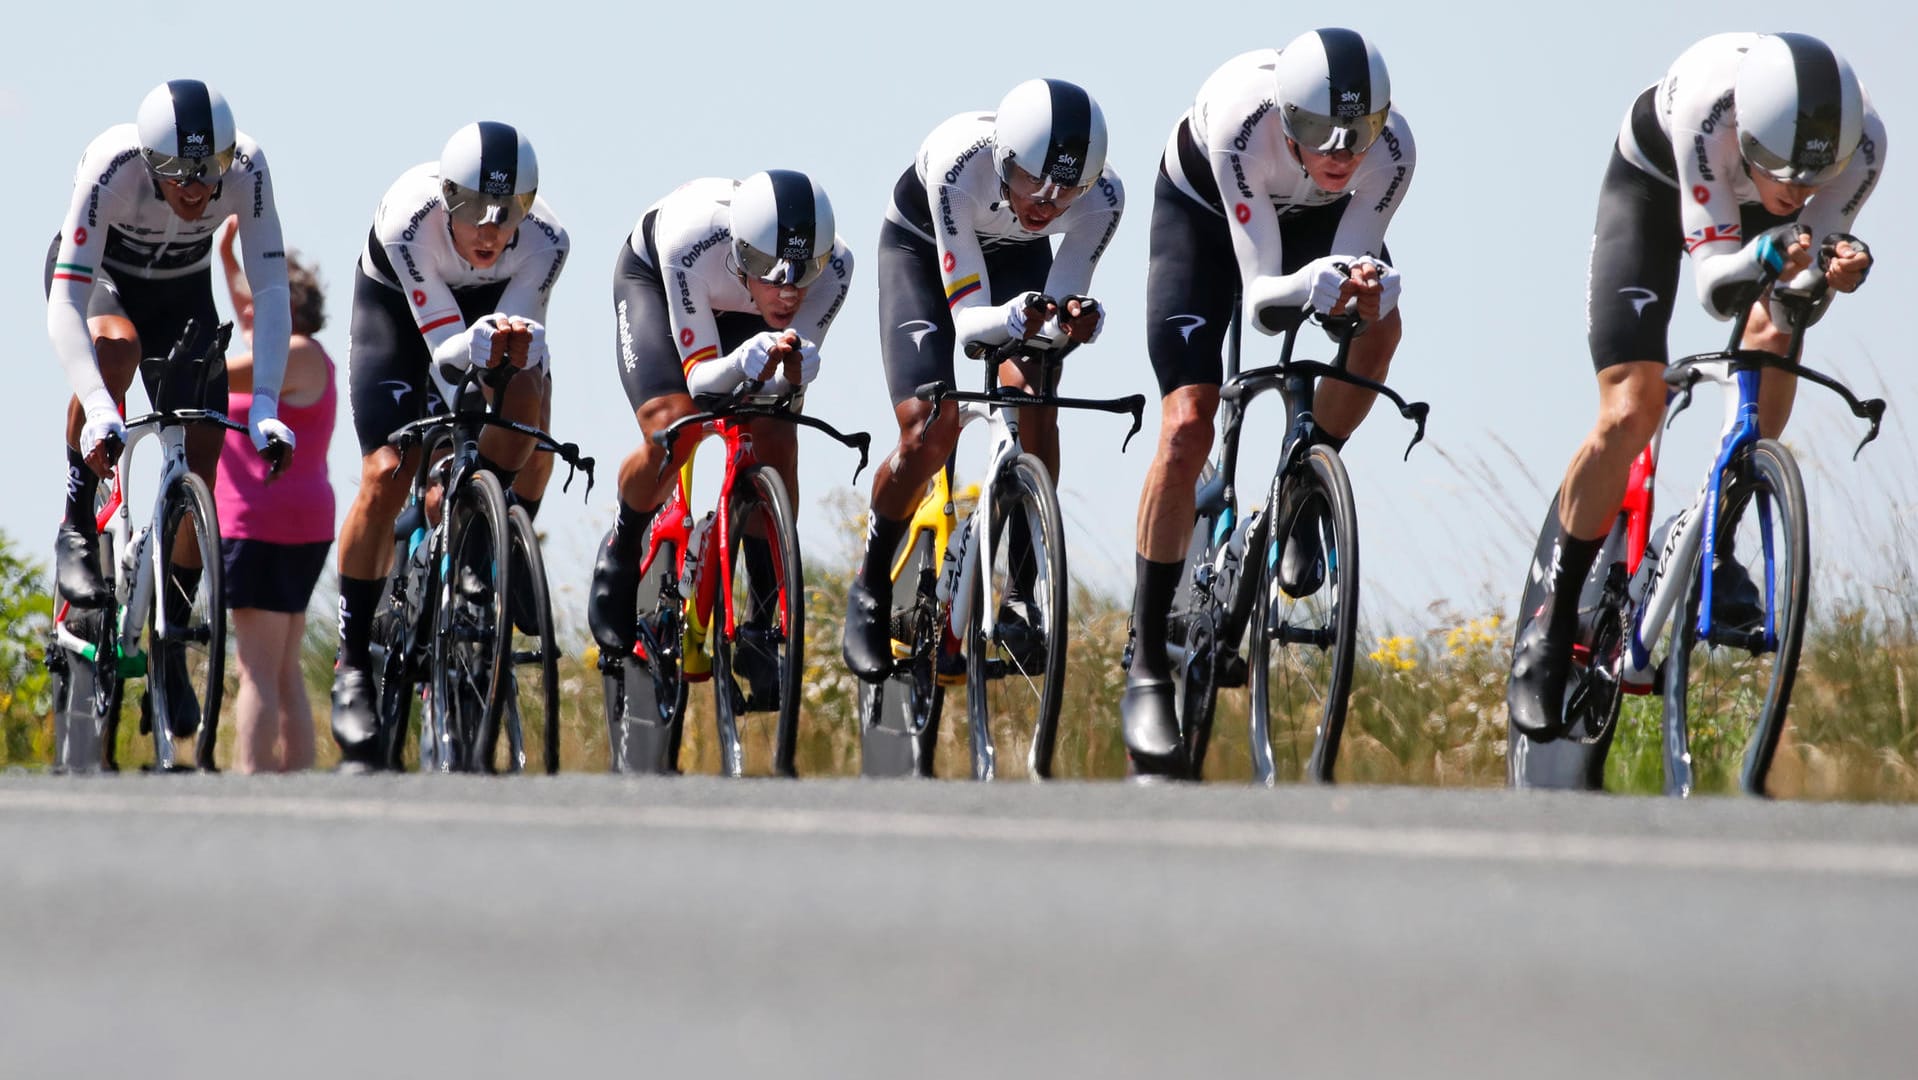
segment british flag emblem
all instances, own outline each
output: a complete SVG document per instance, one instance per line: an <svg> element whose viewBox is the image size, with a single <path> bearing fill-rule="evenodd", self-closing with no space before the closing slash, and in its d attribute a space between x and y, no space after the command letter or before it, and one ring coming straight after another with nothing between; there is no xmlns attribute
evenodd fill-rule
<svg viewBox="0 0 1918 1080"><path fill-rule="evenodd" d="M1703 245L1723 241L1742 242L1741 227L1738 222L1711 225L1700 230L1692 230L1686 243L1686 250L1689 255Z"/></svg>

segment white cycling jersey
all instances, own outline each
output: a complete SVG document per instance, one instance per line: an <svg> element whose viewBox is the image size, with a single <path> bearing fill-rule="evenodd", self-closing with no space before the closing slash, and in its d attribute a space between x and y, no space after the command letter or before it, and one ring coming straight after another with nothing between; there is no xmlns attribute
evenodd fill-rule
<svg viewBox="0 0 1918 1080"><path fill-rule="evenodd" d="M368 277L406 293L413 317L432 354L434 377L440 378L441 367L463 368L469 361L473 330L463 319L453 290L506 283L495 311L544 324L552 287L560 275L570 249L570 238L545 201L538 197L498 259L489 267L475 267L454 248L449 217L444 207L437 162L428 162L405 171L381 199L359 267Z"/></svg>
<svg viewBox="0 0 1918 1080"><path fill-rule="evenodd" d="M1618 138L1618 151L1629 163L1679 189L1685 249L1693 258L1700 302L1721 321L1736 313L1715 308L1712 294L1719 286L1757 276L1757 266L1741 249L1755 238L1742 236L1739 207L1761 203L1754 184L1747 172L1738 143L1736 107L1733 91L1740 58L1762 36L1755 33L1726 33L1705 38L1683 52L1652 90L1653 130L1635 108L1627 113ZM1884 125L1866 95L1861 141L1848 166L1813 194L1796 219L1811 229L1814 242L1833 232L1847 232L1881 174L1886 142Z"/></svg>
<svg viewBox="0 0 1918 1080"><path fill-rule="evenodd" d="M1416 145L1403 116L1396 109L1342 191L1326 191L1313 182L1288 146L1275 104L1277 48L1264 48L1229 59L1203 83L1192 106L1175 127L1163 157L1168 179L1183 193L1227 217L1246 299L1248 321L1258 326L1256 309L1276 305L1302 306L1310 296L1311 279L1307 268L1284 275L1279 220L1289 212L1350 199L1340 219L1330 255L1380 257L1387 227L1409 189L1416 163Z"/></svg>
<svg viewBox="0 0 1918 1080"><path fill-rule="evenodd" d="M656 269L665 283L674 342L690 389L697 393L726 391L748 377L738 365L758 344L762 361L764 341L750 340L722 357L717 312L758 313L750 293L731 260L731 200L738 183L726 178L702 178L685 183L649 207L627 240L634 253ZM852 254L836 235L827 271L812 283L790 326L801 338L803 380L809 383L819 367L819 349L848 295L853 267ZM651 218L651 249L659 255L656 265L645 233ZM623 362L632 354L632 345L622 342ZM769 381L768 390L784 389Z"/></svg>
<svg viewBox="0 0 1918 1080"><path fill-rule="evenodd" d="M981 341L999 345L1010 338L1003 316L991 304L984 252L994 247L1060 235L1044 291L1056 299L1088 293L1096 266L1115 232L1124 209L1124 187L1108 162L1090 189L1037 232L1026 229L1008 204L992 160L994 112L958 114L937 126L924 140L913 163L914 182L896 186L886 219L936 246L945 291L959 344Z"/></svg>
<svg viewBox="0 0 1918 1080"><path fill-rule="evenodd" d="M183 221L164 200L159 185L143 163L136 124L112 126L88 145L78 168L73 198L62 226L48 303L48 332L76 396L91 413L115 408L101 378L85 312L102 267L117 282L181 278L208 269L216 232L229 215L238 215L238 236L255 306L253 341L256 394L277 399L291 331L284 246L267 163L257 143L242 131L236 135L234 164L217 183L198 220ZM148 351L171 347L171 342L141 342Z"/></svg>

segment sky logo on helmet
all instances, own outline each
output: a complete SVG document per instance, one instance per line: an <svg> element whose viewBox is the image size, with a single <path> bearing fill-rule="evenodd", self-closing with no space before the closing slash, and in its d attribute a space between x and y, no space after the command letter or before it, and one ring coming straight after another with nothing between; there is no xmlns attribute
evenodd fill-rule
<svg viewBox="0 0 1918 1080"><path fill-rule="evenodd" d="M1334 109L1334 115L1341 118L1357 117L1363 114L1362 94L1356 90L1345 90L1338 93Z"/></svg>
<svg viewBox="0 0 1918 1080"><path fill-rule="evenodd" d="M208 137L205 132L189 132L184 137L181 156L195 159L209 156L211 152L207 145Z"/></svg>
<svg viewBox="0 0 1918 1080"><path fill-rule="evenodd" d="M500 196L511 194L508 173L502 170L493 170L486 173L482 186L484 194Z"/></svg>

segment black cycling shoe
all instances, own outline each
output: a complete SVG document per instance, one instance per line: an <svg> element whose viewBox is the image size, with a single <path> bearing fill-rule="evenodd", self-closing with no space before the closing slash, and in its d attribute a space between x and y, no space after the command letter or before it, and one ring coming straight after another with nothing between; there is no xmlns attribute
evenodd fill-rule
<svg viewBox="0 0 1918 1080"><path fill-rule="evenodd" d="M843 659L849 669L857 676L866 682L881 682L890 674L893 664L891 653L889 618L890 596L879 596L856 577L849 590L842 646Z"/></svg>
<svg viewBox="0 0 1918 1080"><path fill-rule="evenodd" d="M60 596L75 607L96 608L108 606L113 599L98 568L98 532L79 528L69 523L62 523L56 535L56 584Z"/></svg>
<svg viewBox="0 0 1918 1080"><path fill-rule="evenodd" d="M1308 508L1297 516L1282 553L1279 569L1279 581L1284 592L1295 599L1307 597L1317 592L1325 582L1325 560L1321 537L1323 517L1316 508Z"/></svg>
<svg viewBox="0 0 1918 1080"><path fill-rule="evenodd" d="M1175 689L1170 679L1129 677L1121 700L1122 730L1133 774L1140 777L1183 777L1186 772L1185 749L1176 714Z"/></svg>
<svg viewBox="0 0 1918 1080"><path fill-rule="evenodd" d="M1553 738L1563 733L1565 725L1563 714L1564 695L1572 657L1571 634L1562 642L1553 641L1548 631L1549 615L1542 608L1520 634L1515 644L1508 689L1508 707L1512 726L1531 738Z"/></svg>
<svg viewBox="0 0 1918 1080"><path fill-rule="evenodd" d="M167 718L171 734L177 739L191 737L201 726L200 704L188 673L184 656L175 649L169 648L162 662L161 677L164 681L169 714Z"/></svg>
<svg viewBox="0 0 1918 1080"><path fill-rule="evenodd" d="M1022 599L1009 598L1000 607L995 620L995 632L1010 661L1020 674L1031 676L1044 674L1047 658L1047 640L1044 628L1038 625L1038 620L1029 603Z"/></svg>
<svg viewBox="0 0 1918 1080"><path fill-rule="evenodd" d="M622 656L632 651L637 620L638 567L633 560L620 557L615 551L610 530L596 557L587 606L589 626L603 652Z"/></svg>
<svg viewBox="0 0 1918 1080"><path fill-rule="evenodd" d="M337 666L331 694L332 698L331 728L333 736L341 751L342 771L355 771L349 765L365 770L377 769L380 765L377 755L378 740L378 725L371 674L363 669L342 663Z"/></svg>
<svg viewBox="0 0 1918 1080"><path fill-rule="evenodd" d="M1759 588L1746 567L1735 559L1719 558L1715 563L1712 576L1713 601L1712 618L1716 629L1737 633L1748 633L1762 629L1766 613L1763 597Z"/></svg>

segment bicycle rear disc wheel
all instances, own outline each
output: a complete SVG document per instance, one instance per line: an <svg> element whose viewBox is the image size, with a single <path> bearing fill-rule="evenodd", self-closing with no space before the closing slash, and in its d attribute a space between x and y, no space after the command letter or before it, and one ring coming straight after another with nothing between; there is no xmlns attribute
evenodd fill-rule
<svg viewBox="0 0 1918 1080"><path fill-rule="evenodd" d="M511 675L502 707L482 730L479 743L481 768L488 772L521 772L531 763L551 776L559 770L560 699L557 668L558 651L554 633L549 590L537 533L523 508L515 505L508 508L509 547L508 644L506 655Z"/></svg>
<svg viewBox="0 0 1918 1080"><path fill-rule="evenodd" d="M976 779L995 778L998 745L1016 748L1022 743L1029 778L1042 779L1051 776L1063 695L1068 612L1067 569L1062 519L1050 473L1034 455L1022 453L999 475L992 499L990 566L982 563L968 613L965 635L968 715L971 723L973 772ZM984 596L997 605L991 635L985 631Z"/></svg>
<svg viewBox="0 0 1918 1080"><path fill-rule="evenodd" d="M179 768L176 741L194 735L194 767L212 772L224 678L225 650L225 605L221 578L222 562L214 501L203 480L189 472L176 479L165 492L157 542L159 571L147 617L148 641L148 687L155 709L151 724L155 768ZM176 575L174 566L199 562L197 581L190 568ZM168 624L164 638L161 632L162 614Z"/></svg>
<svg viewBox="0 0 1918 1080"><path fill-rule="evenodd" d="M1258 562L1250 664L1251 744L1255 782L1274 784L1281 774L1321 782L1332 782L1348 704L1356 643L1359 594L1359 554L1356 509L1347 472L1335 451L1321 445L1309 450L1302 468L1284 477L1269 504L1278 508ZM1299 596L1289 594L1281 572L1285 549L1302 517L1315 532L1322 552L1316 581Z"/></svg>
<svg viewBox="0 0 1918 1080"><path fill-rule="evenodd" d="M790 500L781 476L768 466L749 469L737 482L731 508L731 606L735 627L732 636L725 633L725 608L715 608L711 633L716 714L723 732L729 724L738 739L739 721L747 713L771 713L774 720L770 767L774 776L796 777L795 756L801 710L801 687L804 658L804 574ZM743 774L743 755L724 764L731 775Z"/></svg>
<svg viewBox="0 0 1918 1080"><path fill-rule="evenodd" d="M1717 568L1702 567L1703 546L1683 570L1692 584L1673 618L1665 686L1669 794L1689 794L1695 783L1690 750L1695 737L1705 752L1714 741L1732 745L1743 735L1744 755L1738 783L1747 794L1761 795L1784 727L1802 646L1809 596L1809 534L1804 489L1795 461L1781 444L1765 438L1735 459L1724 474L1717 523ZM1713 627L1708 640L1698 639L1701 571L1713 573Z"/></svg>
<svg viewBox="0 0 1918 1080"><path fill-rule="evenodd" d="M443 511L449 515L434 631L432 708L438 717L432 735L441 741L434 763L443 771L466 771L479 767L478 750L480 733L496 723L510 679L507 658L510 630L507 607L510 582L509 540L503 491L494 474L478 469L470 474Z"/></svg>

